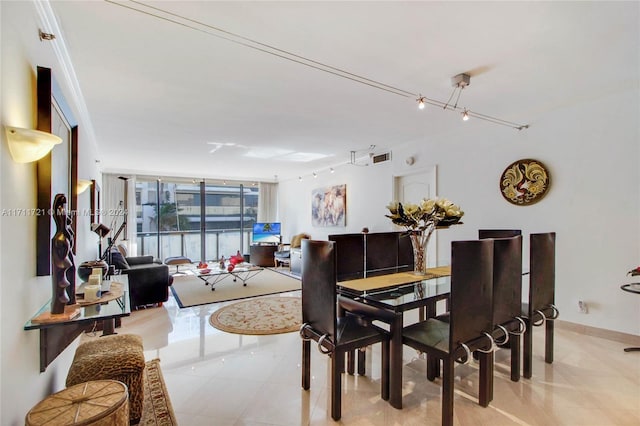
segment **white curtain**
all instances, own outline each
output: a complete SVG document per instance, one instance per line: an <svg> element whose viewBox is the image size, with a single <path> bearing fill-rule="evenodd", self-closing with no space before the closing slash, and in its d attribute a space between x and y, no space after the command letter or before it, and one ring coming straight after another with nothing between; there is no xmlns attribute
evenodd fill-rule
<svg viewBox="0 0 640 426"><path fill-rule="evenodd" d="M257 221L260 222L273 222L277 221L278 212L277 209L277 197L278 183L269 183L261 182L259 185L260 194L259 195Z"/></svg>
<svg viewBox="0 0 640 426"><path fill-rule="evenodd" d="M136 206L135 189L135 176L126 176L111 174L102 174L103 199L102 202L101 222L112 229L107 237L113 238L124 222L124 216L126 212L127 227L120 234L116 243L123 243L127 246L128 256L136 256L136 217L135 210ZM127 200L125 200L125 185L127 188ZM103 251L106 247L106 239L103 245Z"/></svg>

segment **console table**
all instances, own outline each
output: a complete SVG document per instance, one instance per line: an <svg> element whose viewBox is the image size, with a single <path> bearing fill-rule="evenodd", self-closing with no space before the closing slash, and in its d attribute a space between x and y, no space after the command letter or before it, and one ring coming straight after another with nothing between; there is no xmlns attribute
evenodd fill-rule
<svg viewBox="0 0 640 426"><path fill-rule="evenodd" d="M277 245L250 245L250 263L254 265L263 267L268 266L274 266L274 253L277 251L278 247Z"/></svg>
<svg viewBox="0 0 640 426"><path fill-rule="evenodd" d="M115 319L120 317L129 316L131 312L128 291L128 284L126 275L119 275L112 279L121 285L113 284L113 293L106 293L98 300L91 302L85 302L80 297L76 306L81 313L76 317L59 321L37 322L35 320L50 308L50 301L43 305L35 315L25 323L24 330L40 330L40 371L44 372L49 364L76 338L81 334L88 324L101 320L103 324L103 335L114 334Z"/></svg>

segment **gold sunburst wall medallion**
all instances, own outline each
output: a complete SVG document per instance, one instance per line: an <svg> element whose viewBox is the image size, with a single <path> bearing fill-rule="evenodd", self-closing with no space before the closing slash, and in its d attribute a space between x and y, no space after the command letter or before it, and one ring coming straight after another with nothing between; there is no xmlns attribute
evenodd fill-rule
<svg viewBox="0 0 640 426"><path fill-rule="evenodd" d="M500 187L503 197L509 202L516 205L529 205L540 201L548 191L550 184L550 176L547 168L542 162L532 159L521 159L510 164L503 172L500 179Z"/></svg>

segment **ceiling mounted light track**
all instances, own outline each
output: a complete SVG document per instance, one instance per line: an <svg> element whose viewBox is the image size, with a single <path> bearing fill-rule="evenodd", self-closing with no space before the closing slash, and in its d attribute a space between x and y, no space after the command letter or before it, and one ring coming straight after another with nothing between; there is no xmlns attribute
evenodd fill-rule
<svg viewBox="0 0 640 426"><path fill-rule="evenodd" d="M107 3L149 16L176 25L248 48L330 74L383 91L407 98L417 99L419 108L423 109L425 104L437 106L450 111L460 112L461 109L446 102L433 99L347 71L285 50L229 31L224 29L147 4L135 0L131 0L126 4L112 0L105 0ZM520 130L526 129L530 126L509 121L467 110L468 116ZM466 74L459 74L453 78L460 78L454 84L461 90L470 84L470 76Z"/></svg>

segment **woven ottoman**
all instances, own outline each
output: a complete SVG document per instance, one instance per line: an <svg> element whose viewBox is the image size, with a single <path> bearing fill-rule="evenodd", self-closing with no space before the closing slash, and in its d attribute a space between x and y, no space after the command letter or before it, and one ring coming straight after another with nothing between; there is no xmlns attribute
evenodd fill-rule
<svg viewBox="0 0 640 426"><path fill-rule="evenodd" d="M68 387L85 382L99 380L114 380L122 382L128 387L129 397L129 413L131 423L137 423L142 414L144 396L143 391L143 377L145 362L141 336L123 334L103 336L97 339L80 344L77 349L66 379L66 386Z"/></svg>
<svg viewBox="0 0 640 426"><path fill-rule="evenodd" d="M120 382L111 380L100 380L83 383L67 388L48 397L39 403L26 415L25 426L68 426L72 425L93 426L129 426L128 396L126 385Z"/></svg>

